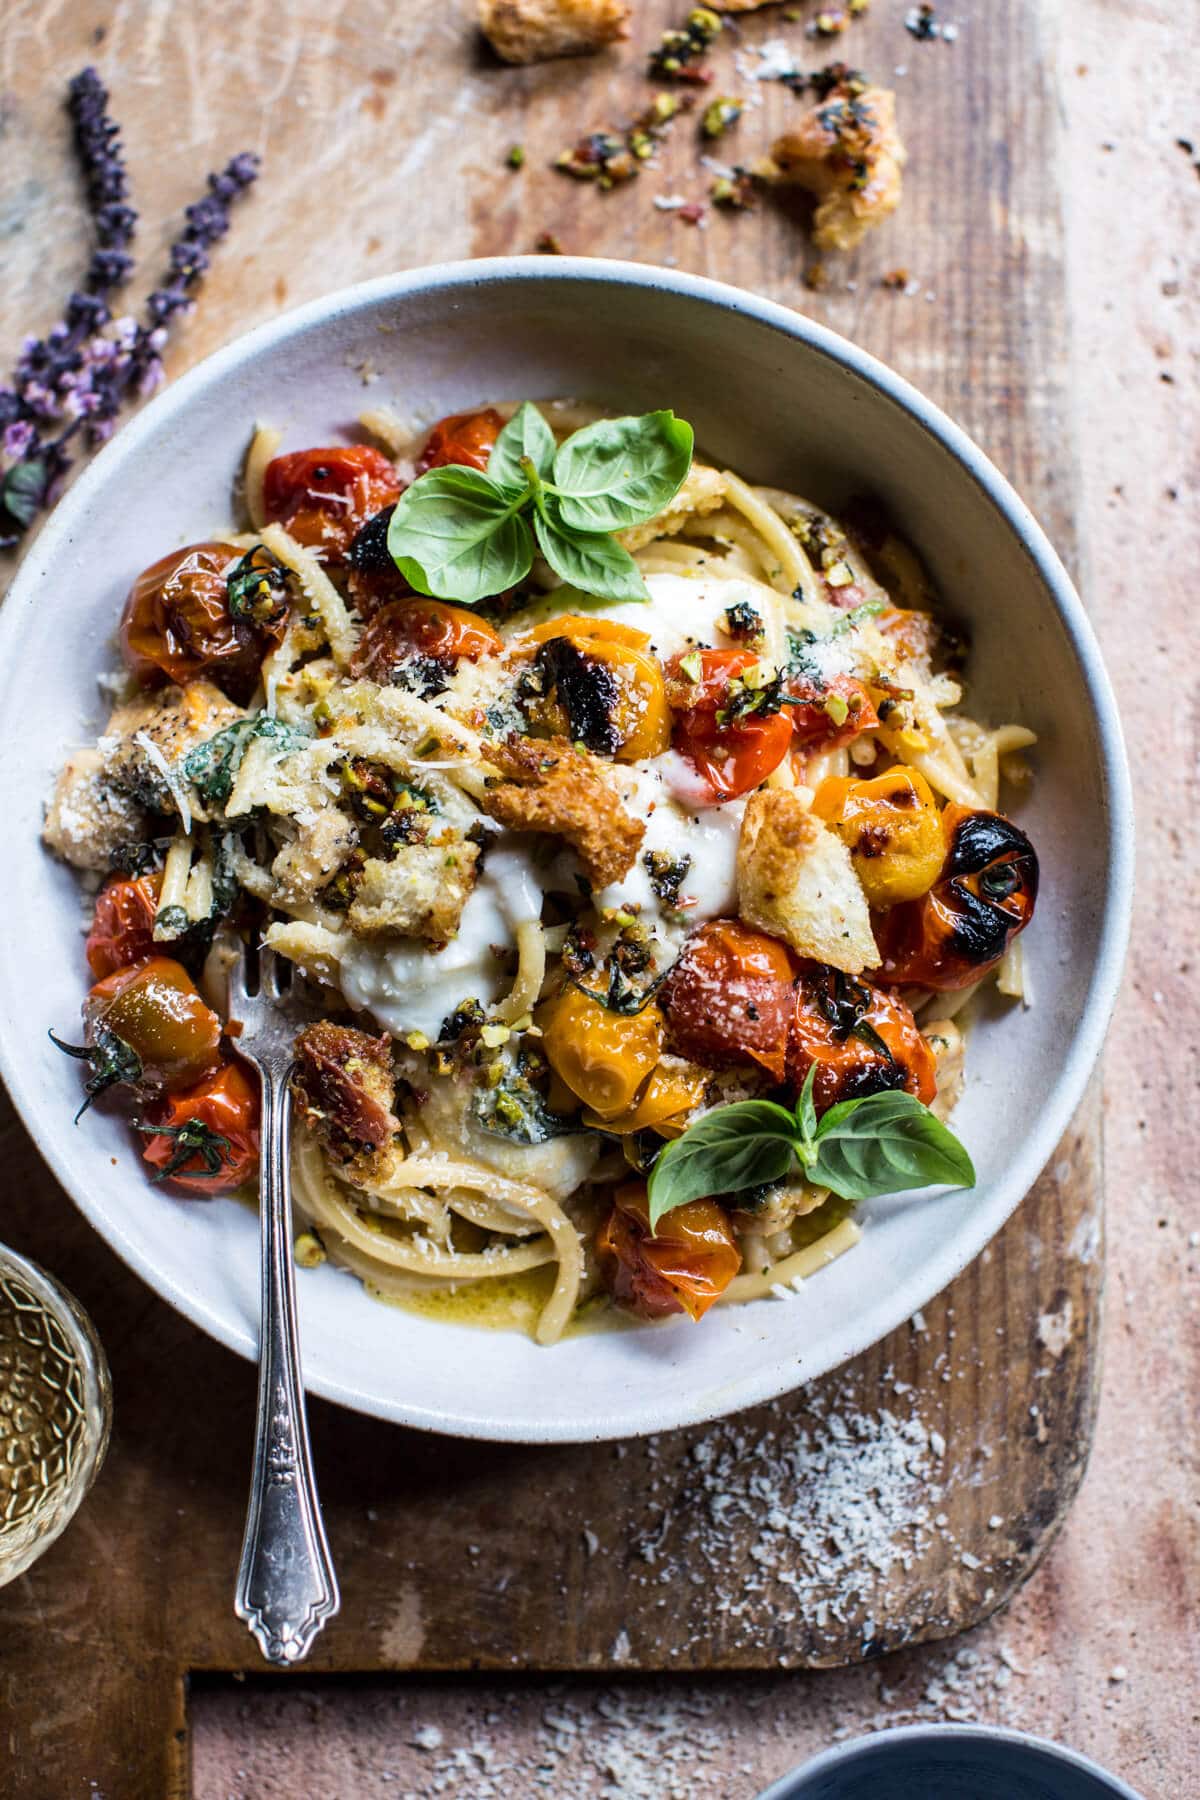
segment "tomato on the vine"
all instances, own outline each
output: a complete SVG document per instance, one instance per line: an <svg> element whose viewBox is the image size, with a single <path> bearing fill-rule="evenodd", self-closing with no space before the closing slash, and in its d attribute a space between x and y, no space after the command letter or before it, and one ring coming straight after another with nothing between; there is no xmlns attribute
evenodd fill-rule
<svg viewBox="0 0 1200 1800"><path fill-rule="evenodd" d="M167 1181L188 1192L203 1196L232 1191L248 1180L255 1172L259 1160L260 1088L237 1061L229 1060L192 1087L166 1095L156 1115L137 1127L149 1138L143 1150L143 1159L155 1169L154 1181Z"/></svg>
<svg viewBox="0 0 1200 1800"><path fill-rule="evenodd" d="M220 542L204 542L173 551L142 572L127 597L120 628L120 644L125 662L142 687L160 686L167 679L182 686L203 676L213 681L234 700L244 704L254 690L265 648L281 633L282 625L264 628L250 620L233 618L229 608L228 577L243 555L236 547Z"/></svg>
<svg viewBox="0 0 1200 1800"><path fill-rule="evenodd" d="M171 958L155 955L140 963L117 970L94 984L84 1003L85 1034L90 1043L101 1047L106 1040L116 1038L139 1062L142 1080L172 1090L186 1087L212 1071L218 1063L222 1025L218 1015L207 1006L183 966Z"/></svg>
<svg viewBox="0 0 1200 1800"><path fill-rule="evenodd" d="M797 981L787 1060L788 1083L798 1094L811 1067L816 1066L812 1099L819 1114L834 1104L883 1091L903 1088L928 1105L936 1095L935 1058L906 1004L896 994L821 964L809 963L804 966Z"/></svg>

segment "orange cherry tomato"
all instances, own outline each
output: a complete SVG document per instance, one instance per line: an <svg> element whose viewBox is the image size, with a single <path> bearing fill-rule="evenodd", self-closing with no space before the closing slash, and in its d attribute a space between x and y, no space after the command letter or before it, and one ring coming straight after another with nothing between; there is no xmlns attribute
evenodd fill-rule
<svg viewBox="0 0 1200 1800"><path fill-rule="evenodd" d="M947 854L937 881L923 897L891 907L872 921L882 960L878 978L887 983L951 990L972 984L997 964L1013 938L1033 919L1038 890L1039 870L1037 854L1025 833L1003 815L950 805L941 814Z"/></svg>
<svg viewBox="0 0 1200 1800"><path fill-rule="evenodd" d="M119 631L123 659L142 687L159 686L165 679L183 685L202 676L210 679L241 704L253 693L266 644L283 629L264 628L230 616L226 576L242 557L240 549L220 542L205 542L174 551L146 569L135 581L126 602Z"/></svg>
<svg viewBox="0 0 1200 1800"><path fill-rule="evenodd" d="M788 1083L798 1094L812 1065L816 1067L812 1097L818 1114L836 1103L891 1089L904 1089L928 1105L936 1095L935 1058L907 1006L894 994L820 964L806 964L797 982L787 1061Z"/></svg>
<svg viewBox="0 0 1200 1800"><path fill-rule="evenodd" d="M97 895L92 924L85 946L85 954L92 973L98 980L154 955L153 928L162 878L160 873L134 878L112 877Z"/></svg>
<svg viewBox="0 0 1200 1800"><path fill-rule="evenodd" d="M95 984L84 1002L85 1035L91 1045L116 1037L138 1059L144 1080L173 1091L190 1086L217 1068L222 1021L204 1002L186 970L175 960L156 955L131 967L118 969Z"/></svg>
<svg viewBox="0 0 1200 1800"><path fill-rule="evenodd" d="M375 514L398 499L403 486L392 463L381 452L369 446L354 445L315 448L274 457L264 474L263 503L267 520L281 522L292 537L327 564L341 564L361 527Z"/></svg>
<svg viewBox="0 0 1200 1800"><path fill-rule="evenodd" d="M504 420L496 410L489 408L479 411L447 416L434 426L416 462L415 468L418 476L433 468L453 464L485 471L496 440L504 426Z"/></svg>
<svg viewBox="0 0 1200 1800"><path fill-rule="evenodd" d="M429 598L386 602L369 622L352 659L352 673L385 684L394 678L394 672L419 655L450 667L462 658L475 663L483 656L499 653L504 644L498 632L466 609Z"/></svg>
<svg viewBox="0 0 1200 1800"><path fill-rule="evenodd" d="M649 650L650 635L618 623L582 615L566 614L537 626L525 642L538 645L535 660L546 694L543 725L627 764L662 754L670 745L671 727L662 666Z"/></svg>
<svg viewBox="0 0 1200 1800"><path fill-rule="evenodd" d="M157 1171L153 1178L202 1197L230 1191L244 1184L256 1171L259 1158L260 1122L260 1088L236 1061L228 1061L195 1085L167 1096L154 1123L157 1128L143 1149L143 1159Z"/></svg>
<svg viewBox="0 0 1200 1800"><path fill-rule="evenodd" d="M833 826L846 844L869 905L882 910L902 901L915 899L926 893L940 873L945 854L945 843L939 810L933 792L919 771L898 765L871 779L827 778L819 785L813 800L813 813Z"/></svg>
<svg viewBox="0 0 1200 1800"><path fill-rule="evenodd" d="M709 1067L757 1063L779 1081L784 1079L790 1023L793 1011L794 959L783 944L732 919L706 922L690 935L662 990L661 1001L666 1014L668 1047L675 1053Z"/></svg>
<svg viewBox="0 0 1200 1800"><path fill-rule="evenodd" d="M559 1079L600 1118L619 1117L631 1107L641 1087L656 1067L662 1052L663 1020L659 1007L652 1001L633 1014L623 1015L610 1011L602 1002L569 983L539 1007L537 1014L546 1059Z"/></svg>
<svg viewBox="0 0 1200 1800"><path fill-rule="evenodd" d="M794 674L787 682L787 691L794 701L789 707L794 737L799 747L808 750L830 750L850 743L864 731L876 729L880 721L866 686L856 678L847 675L835 676L822 686Z"/></svg>
<svg viewBox="0 0 1200 1800"><path fill-rule="evenodd" d="M744 678L759 667L759 658L748 649L702 649L672 657L666 667L667 700L676 712L672 740L676 749L692 764L718 803L744 795L760 785L785 758L792 744L793 726L786 710L738 711L741 704L755 692Z"/></svg>
<svg viewBox="0 0 1200 1800"><path fill-rule="evenodd" d="M604 1282L618 1303L644 1318L659 1318L683 1311L698 1321L728 1286L741 1267L741 1253L727 1215L713 1199L696 1200L674 1209L660 1220L656 1231L650 1229L646 1190L642 1183L627 1183L617 1188L613 1208L596 1239Z"/></svg>

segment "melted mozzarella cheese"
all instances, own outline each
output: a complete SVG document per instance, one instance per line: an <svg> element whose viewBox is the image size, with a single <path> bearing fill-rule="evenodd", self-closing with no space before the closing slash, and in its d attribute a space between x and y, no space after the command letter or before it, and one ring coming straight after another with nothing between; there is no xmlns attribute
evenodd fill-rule
<svg viewBox="0 0 1200 1800"><path fill-rule="evenodd" d="M650 600L608 604L600 608L588 607L572 589L567 599L557 592L520 614L514 635L520 635L536 625L565 613L594 610L597 617L648 633L654 653L662 660L699 646L728 646L730 640L723 623L728 607L745 601L761 613L777 598L771 590L751 579L651 573L645 578Z"/></svg>
<svg viewBox="0 0 1200 1800"><path fill-rule="evenodd" d="M464 999L473 998L490 1007L512 983L493 947L510 948L518 925L541 917L542 892L531 856L524 848L504 844L489 852L481 878L465 903L457 936L439 951L420 939L396 939L382 946L357 941L341 961L340 986L351 1008L369 1011L382 1027L396 1034L418 1031L435 1040L443 1022Z"/></svg>
<svg viewBox="0 0 1200 1800"><path fill-rule="evenodd" d="M645 821L646 832L634 864L625 877L596 894L595 903L600 910L634 908L663 942L672 949L694 923L736 911L736 854L745 802L739 799L719 806L697 804L696 779L690 765L673 750L641 765L615 767L616 785L628 813ZM674 859L689 858L689 868L680 889L680 908L666 909L654 890L645 859L648 852L663 851Z"/></svg>

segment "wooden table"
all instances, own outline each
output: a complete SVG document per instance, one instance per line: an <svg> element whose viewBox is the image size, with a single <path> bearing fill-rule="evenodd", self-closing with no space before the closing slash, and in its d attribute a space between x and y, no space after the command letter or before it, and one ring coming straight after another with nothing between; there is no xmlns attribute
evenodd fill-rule
<svg viewBox="0 0 1200 1800"><path fill-rule="evenodd" d="M798 284L805 251L794 217L772 210L695 229L650 207L645 190L703 195L692 144L677 131L660 172L633 194L580 193L542 165L577 129L627 118L641 89L629 57L514 74L463 61L461 22L444 8L361 6L352 16L289 5L282 20L250 8L75 7L68 19L16 5L0 27L0 78L18 129L4 178L11 220L5 342L50 315L79 258L74 192L55 95L62 78L92 54L115 89L144 215L147 269L201 169L249 140L267 151L269 172L212 276L201 310L174 352L177 367L276 308L362 274L451 255L529 248L548 229L570 249L668 259L753 286L812 312L882 354L965 420L1069 547L1071 459L1061 453L1075 399L1086 424L1113 420L1119 381L1123 426L1151 409L1162 425L1152 457L1131 458L1116 433L1085 435L1084 483L1093 521L1170 519L1163 488L1182 477L1186 448L1165 382L1187 285L1156 244L1152 289L1137 258L1152 235L1114 243L1105 214L1075 234L1077 284L1113 259L1145 289L1151 344L1121 340L1101 307L1076 305L1076 363L1119 344L1110 393L1096 380L1068 389L1054 154L1054 108L1066 92L1079 110L1094 78L1072 74L1078 60L1101 68L1100 9L1073 0L1075 29L1097 34L1088 52L1059 51L1049 5L971 10L957 45L916 45L900 28L904 7L879 1L845 50L875 71L894 63L914 162L905 214L815 295ZM23 1794L63 1792L91 1777L116 1794L176 1791L181 1761L168 1747L133 1787L130 1757L164 1747L162 1659L175 1620L208 1625L210 1644L188 1649L194 1665L237 1666L223 1595L236 1547L245 1443L197 1466L162 1432L165 1393L186 1391L235 1410L250 1393L248 1373L182 1329L113 1262L38 1176L17 1132L5 1138L26 1203L10 1236L61 1270L97 1315L118 1367L118 1439L110 1467L72 1535L1 1601L3 1669ZM1052 1680L1034 1720L1105 1754L1152 1793L1181 1792L1183 1699L1165 1676L1185 1663L1186 1591L1196 1559L1183 1475L1159 1448L1173 1440L1171 1394L1184 1392L1184 1342L1173 1333L1142 1374L1142 1407L1120 1415L1144 1483L1142 1506L1130 1507L1124 1471L1052 1565L1066 1570L1019 1600L1015 1628L1034 1643ZM637 1611L635 1591L593 1581L584 1613L536 1645L537 1606L500 1655L476 1585L470 1616L419 1620L401 1569L385 1584L363 1528L346 1594L359 1626L357 1667L391 1668L470 1661L470 1622L484 1621L485 1662L565 1667L610 1665L623 1603ZM1196 1259L1175 1209L1177 1137L1155 1148L1118 1113L1118 1247L1142 1291L1121 1322L1148 1334L1160 1309L1181 1315L1180 1280ZM1165 1092L1178 1055L1154 1028L1166 1003L1182 1008L1183 983L1160 931L1145 947L1146 995L1134 988L1120 1023L1147 1091ZM1115 194L1194 208L1195 177L1170 139L1189 125L1165 104L1148 141L1100 166ZM1130 618L1129 563L1105 558L1119 679L1148 743L1164 729L1142 682L1120 678L1152 658L1168 687L1177 679L1167 608L1153 648ZM318 1410L318 1438L355 1458L334 1481L335 1508L364 1493L386 1506L402 1480L403 1439ZM1090 1339L1076 1337L1078 1404L1060 1411L1050 1443L1052 1502L1069 1492L1088 1431ZM681 1659L670 1630L657 1657L640 1644L634 1664L759 1666L788 1652L761 1634L720 1639ZM1020 1214L997 1247L1001 1275L1029 1280L1033 1229L1045 1226L1053 1257L1065 1242L1051 1194ZM216 1700L204 1740L214 1776L247 1761ZM987 1609L981 1581L957 1614L946 1594L893 1643ZM908 1347L918 1381L949 1341L953 1298L928 1314L932 1343ZM1152 866L1148 918L1179 916L1178 879L1162 860ZM1152 532L1137 559L1152 591L1171 593L1171 563ZM1138 41L1165 74L1175 44L1146 7ZM853 1720L871 1715L867 1674L836 1676ZM1054 1503L1010 1556L1012 1579L1044 1543ZM139 1504L155 1522L132 1567L123 1523ZM454 1452L456 1469L485 1483L513 1476L509 1457L482 1467ZM1140 1718L1123 1730L1085 1685L1107 1700L1138 1694ZM977 1330L985 1264L958 1310L959 1335ZM318 1790L314 1747L296 1727L288 1750ZM1088 119L1093 139L1115 137L1106 86ZM880 288L880 275L904 263L920 286L911 296ZM1027 1370L1013 1379L1019 1396L1039 1357L1033 1318L1025 1318ZM343 1695L344 1730L361 1732L366 1695ZM515 177L501 163L515 137L526 144L527 170ZM779 34L779 14L746 25L747 44ZM1125 1608L1143 1636L1136 1648L1116 1634ZM1080 1318L1091 1317L1094 1263L1080 1286ZM797 1648L800 1661L824 1660L811 1628ZM882 1357L856 1374L878 1396ZM768 127L751 114L739 129L757 143ZM1156 754L1157 793L1178 778ZM337 196L314 230L312 198ZM768 88L771 117L796 103ZM1103 1685L1117 1660L1131 1680ZM797 1730L787 1749L816 1747Z"/></svg>

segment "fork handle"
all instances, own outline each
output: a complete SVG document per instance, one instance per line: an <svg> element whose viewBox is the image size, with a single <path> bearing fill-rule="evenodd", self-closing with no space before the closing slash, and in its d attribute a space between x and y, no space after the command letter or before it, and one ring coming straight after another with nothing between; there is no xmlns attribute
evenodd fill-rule
<svg viewBox="0 0 1200 1800"><path fill-rule="evenodd" d="M300 1367L293 1250L290 1175L291 1103L288 1085L292 1064L274 1066L255 1058L262 1084L260 1175L261 1257L261 1336L256 1435L253 1471L235 1600L235 1612L246 1623L268 1661L285 1665L303 1660L326 1620L338 1612L340 1598L316 1491Z"/></svg>

